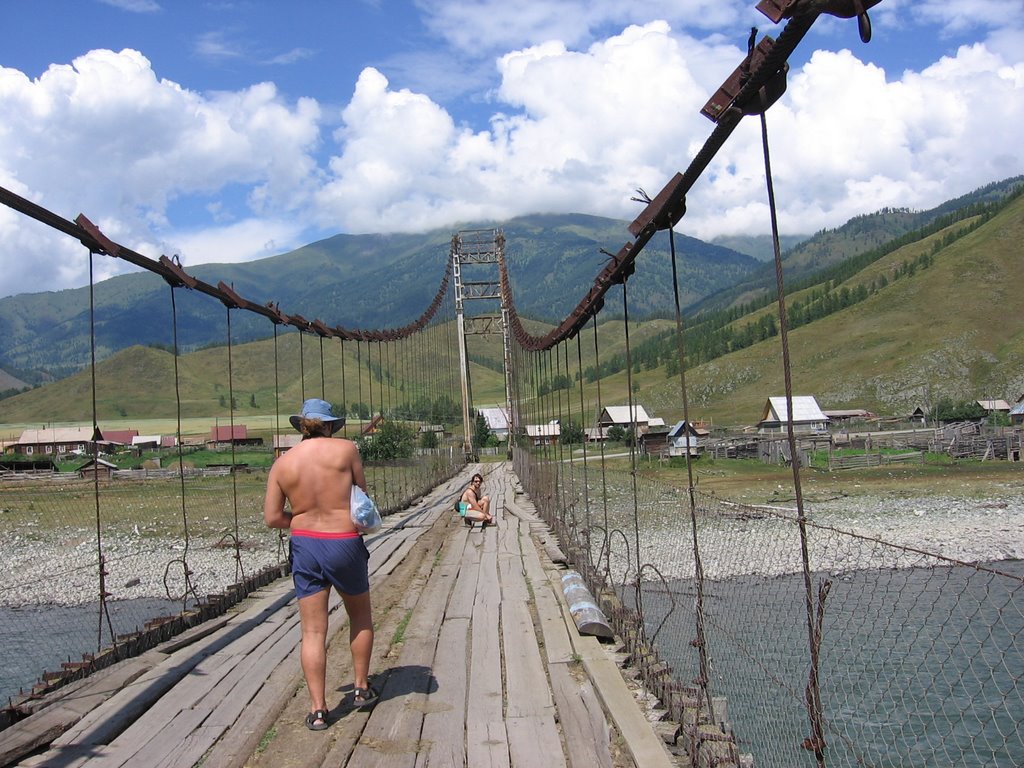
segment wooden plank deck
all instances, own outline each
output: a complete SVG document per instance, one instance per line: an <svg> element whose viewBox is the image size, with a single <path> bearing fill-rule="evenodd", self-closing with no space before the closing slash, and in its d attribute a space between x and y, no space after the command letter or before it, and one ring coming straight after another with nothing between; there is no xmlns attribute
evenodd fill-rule
<svg viewBox="0 0 1024 768"><path fill-rule="evenodd" d="M475 465L427 495L408 514L389 517L384 532L368 539L377 638L372 673L382 699L371 712L332 710L330 729L314 734L301 726L307 700L298 662L299 620L289 580L280 580L244 602L215 632L197 633L193 643L177 639L96 680L95 690L80 687L69 701L49 707L14 727L50 747L17 763L6 760L18 735L12 728L0 734L0 765L104 768L177 767L230 768L346 766L350 768L466 766L604 768L679 766L645 718L604 645L579 635L562 596L557 571L539 540L552 538L521 492L508 464ZM485 472L498 527L468 529L451 513L453 499L476 469ZM335 641L329 649L328 690L345 691L345 665L348 643ZM348 634L338 596L332 600L331 639Z"/></svg>

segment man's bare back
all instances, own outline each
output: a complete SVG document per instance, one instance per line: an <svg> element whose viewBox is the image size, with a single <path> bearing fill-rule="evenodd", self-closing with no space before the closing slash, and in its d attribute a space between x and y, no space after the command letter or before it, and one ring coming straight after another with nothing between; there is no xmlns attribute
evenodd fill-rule
<svg viewBox="0 0 1024 768"><path fill-rule="evenodd" d="M299 528L312 531L337 532L351 532L356 530L350 516L350 495L353 481L365 490L366 486L362 462L356 445L350 440L326 437L306 438L274 462L269 475L264 507L264 517L268 526L274 528ZM285 499L290 503L291 515L284 511Z"/></svg>

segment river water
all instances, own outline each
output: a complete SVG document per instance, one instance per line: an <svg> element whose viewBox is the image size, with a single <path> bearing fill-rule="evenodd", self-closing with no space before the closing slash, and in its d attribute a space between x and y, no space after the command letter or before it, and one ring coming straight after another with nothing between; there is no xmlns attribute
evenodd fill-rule
<svg viewBox="0 0 1024 768"><path fill-rule="evenodd" d="M0 702L7 703L9 697L16 697L21 689L29 690L44 671L59 671L64 661L81 661L81 653L95 653L97 649L112 645L107 620L100 622L98 602L75 606L33 606L13 608L0 607L0 648L25 650L16 655L6 650L0 658ZM178 614L182 607L182 602L157 599L135 599L107 602L110 623L116 636L136 631L144 621L153 617ZM68 657L67 649L80 649L77 656Z"/></svg>
<svg viewBox="0 0 1024 768"><path fill-rule="evenodd" d="M888 569L813 576L814 590L827 577L831 582L823 616L819 676L827 742L826 765L889 768L1021 768L1024 759L1024 561L1003 561L988 564L1012 576L997 576L969 567ZM803 575L771 577L741 577L707 582L704 595L706 636L711 659L711 694L727 700L715 718L732 724L742 752L753 754L755 766L790 768L816 765L813 754L800 746L811 733L804 698L809 669L809 638ZM698 677L697 653L689 642L695 637L693 582L676 580L667 584L677 603L671 612L661 583L643 597L651 633L664 618L656 640L661 656L684 682Z"/></svg>

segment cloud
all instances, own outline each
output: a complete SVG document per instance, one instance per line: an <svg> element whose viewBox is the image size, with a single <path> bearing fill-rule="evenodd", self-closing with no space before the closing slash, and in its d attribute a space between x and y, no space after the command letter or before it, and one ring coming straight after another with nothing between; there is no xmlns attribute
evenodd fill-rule
<svg viewBox="0 0 1024 768"><path fill-rule="evenodd" d="M327 219L351 230L415 230L469 219L496 218L537 211L576 211L621 216L637 210L628 200L636 186L661 187L674 163L685 159L677 138L691 128L707 132L710 126L698 113L708 90L692 73L689 58L720 63L741 59L736 49L710 47L689 39L687 55L664 22L632 27L579 53L554 41L508 54L498 61L501 82L494 99L509 108L492 116L489 131L474 132L456 126L450 116L425 96L405 90L393 91L377 70L364 70L353 98L343 114L344 127L335 135L342 149L330 162L332 177L318 198Z"/></svg>
<svg viewBox="0 0 1024 768"><path fill-rule="evenodd" d="M687 26L698 29L718 29L735 25L748 6L736 0L679 0L670 4L653 0L635 0L625 3L620 0L565 0L555 3L526 0L419 0L417 4L425 14L425 23L439 36L461 51L487 55L496 50L505 51L510 46L529 46L557 39L569 46L589 43L599 31L649 22L652 18L663 19L678 27Z"/></svg>
<svg viewBox="0 0 1024 768"><path fill-rule="evenodd" d="M99 0L103 3L127 11L137 13L150 13L162 10L160 5L154 0Z"/></svg>
<svg viewBox="0 0 1024 768"><path fill-rule="evenodd" d="M459 129L445 112L424 95L392 90L380 72L364 71L337 138L341 148L330 164L332 177L317 199L327 220L354 231L414 230L482 218L498 219L539 211L581 211L630 219L638 210L628 199L638 186L653 194L678 170L684 170L714 128L697 111L742 56L740 49L675 35L664 21L633 27L578 52L555 40L509 53L497 60L501 81L493 97L505 110L493 114L488 131ZM1024 64L1008 62L982 44L963 47L920 73L907 72L899 79L847 51L815 53L805 67L791 72L788 92L768 115L775 183L784 233L809 233L887 205L930 207L990 181L1024 171L1024 155L1014 137L1024 115L1021 81ZM732 232L762 233L768 230L761 138L757 118L747 118L693 189L683 231L705 238Z"/></svg>
<svg viewBox="0 0 1024 768"><path fill-rule="evenodd" d="M277 55L268 60L267 63L273 65L289 65L301 61L313 58L317 54L314 50L303 47L298 47L281 54Z"/></svg>
<svg viewBox="0 0 1024 768"><path fill-rule="evenodd" d="M153 244L162 253L173 253L178 254L185 268L198 263L238 263L273 256L295 247L305 244L300 238L304 226L292 220L259 218L242 221L218 229L204 229L188 232L179 232L174 235L173 243Z"/></svg>
<svg viewBox="0 0 1024 768"><path fill-rule="evenodd" d="M907 10L921 20L939 25L947 32L956 32L976 28L1000 28L1008 26L1020 26L1021 5L1019 0L960 0L953 2L946 0L918 0Z"/></svg>
<svg viewBox="0 0 1024 768"><path fill-rule="evenodd" d="M224 31L211 31L199 35L194 44L196 54L204 58L218 60L241 58L245 55L244 49L237 43L228 39Z"/></svg>
<svg viewBox="0 0 1024 768"><path fill-rule="evenodd" d="M188 263L243 260L269 255L267 242L282 251L334 232L420 231L538 212L581 212L631 219L640 209L630 198L638 187L653 195L694 157L715 127L698 110L742 58L742 41L708 32L717 13L732 27L744 12L737 3L705 0L677 4L676 17L700 15L706 27L683 29L671 19L629 23L651 4L583 0L565 20L538 4L425 0L433 22L462 20L458 34L478 34L489 48L495 79L486 94L490 114L471 129L425 88L394 88L379 68L363 68L348 104L329 111L314 99L287 100L272 83L257 83L241 90L200 93L160 77L139 51L94 51L31 79L18 70L0 67L0 184L70 219L82 211L115 239L149 256L179 252ZM785 233L809 233L887 205L930 207L996 179L1024 172L1018 133L1024 118L1024 64L1019 26L985 23L984 39L960 47L920 71L889 72L848 50L818 51L790 73L787 93L767 114L780 225ZM680 230L696 237L768 231L759 120L746 117L691 191ZM0 206L0 295L83 283L88 268L80 245ZM894 3L885 21L913 26L918 7L932 25L962 23L936 2ZM967 2L975 20L994 18L985 3ZM525 40L512 51L502 46L499 31L504 23L510 37ZM237 51L222 38L210 37L211 50ZM125 266L108 258L97 267L109 275ZM601 31L619 19L613 34Z"/></svg>
<svg viewBox="0 0 1024 768"><path fill-rule="evenodd" d="M76 58L72 65L53 65L35 81L15 70L0 68L0 183L67 218L83 212L94 221L106 219L105 233L130 247L152 242L176 246L168 210L179 199L215 200L244 189L234 218L295 216L313 194L319 172L312 154L319 140L320 107L310 98L286 104L272 84L262 83L236 92L201 95L156 77L147 59L136 51L97 51ZM0 221L0 238L22 238L22 248L0 248L3 295L53 283L42 276L53 273L54 236L33 223L5 218ZM79 261L64 274L83 282L84 268ZM255 250L249 258L266 254Z"/></svg>
<svg viewBox="0 0 1024 768"><path fill-rule="evenodd" d="M1024 64L1009 65L981 44L961 47L955 57L946 57L919 73L905 73L900 80L888 80L881 68L861 62L849 51L815 53L806 67L791 76L787 95L768 115L773 174L785 232L801 233L839 224L856 215L890 205L928 208L986 183L1024 171L1024 153L1015 137L1024 114ZM758 149L755 125L752 120L743 138L711 168L715 176L705 200L710 210L691 205L698 236L713 234L720 226L712 214L723 209L738 231L764 231L753 218L743 227L741 188L763 187L763 160Z"/></svg>

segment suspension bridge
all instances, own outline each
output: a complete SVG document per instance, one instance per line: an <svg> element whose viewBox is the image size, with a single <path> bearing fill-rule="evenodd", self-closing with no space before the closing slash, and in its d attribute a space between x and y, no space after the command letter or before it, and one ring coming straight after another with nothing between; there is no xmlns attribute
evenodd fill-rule
<svg viewBox="0 0 1024 768"><path fill-rule="evenodd" d="M584 377L584 345L600 371L599 319L607 303L621 319L627 413L638 413L633 398L628 285L639 255L657 232L668 231L673 276L677 275L674 230L685 214L687 194L744 116L761 120L779 296L780 358L792 413L785 295L774 210L766 111L785 89L786 60L822 13L858 18L862 36L869 39L868 2L777 0L758 7L784 27L778 39L762 38L703 110L716 126L695 159L653 198L641 193L642 211L574 308L543 336L530 332L516 309L502 230L482 229L454 232L436 295L419 316L402 327L370 329L334 324L198 279L173 258L152 259L112 240L83 214L71 222L3 188L0 203L82 242L90 260L119 257L167 282L176 425L171 471L103 476L98 465L109 392L97 389L96 308L91 302L92 419L85 442L95 463L83 476L18 477L0 486L4 509L16 516L17 538L0 591L7 674L27 681L6 692L0 765L48 766L437 765L701 766L1024 765L1022 572L1014 562L970 563L841 530L811 519L804 508L800 462L792 462L795 508L747 507L698 493L688 455L686 489L638 476L635 447L624 457L608 456L603 443L566 445L553 429L603 410L602 381ZM307 734L297 657L298 617L286 570L285 534L261 528L262 472L247 473L236 455L236 392L253 390L241 359L258 345L235 343L231 322L242 312L269 322L263 386L274 392L273 447L288 448L281 417L310 395L340 403L349 417L344 435L364 441L369 488L387 517L384 530L368 538L378 639L372 670L383 697L371 712L346 711L347 660L336 638L330 649L331 728L324 734ZM179 299L184 293L223 305L222 382L229 409L228 472L217 474L189 468L182 387ZM500 348L503 406L509 422L508 457L483 463L477 442L470 344L475 337L493 337ZM454 516L451 505L473 471L483 471L497 511L497 529L469 530ZM681 417L690 424L686 371L686 333L675 283ZM601 620L587 626L564 578L582 583ZM333 635L345 628L344 610L333 605ZM374 453L383 445L410 444L410 450ZM789 424L789 456L799 455Z"/></svg>

